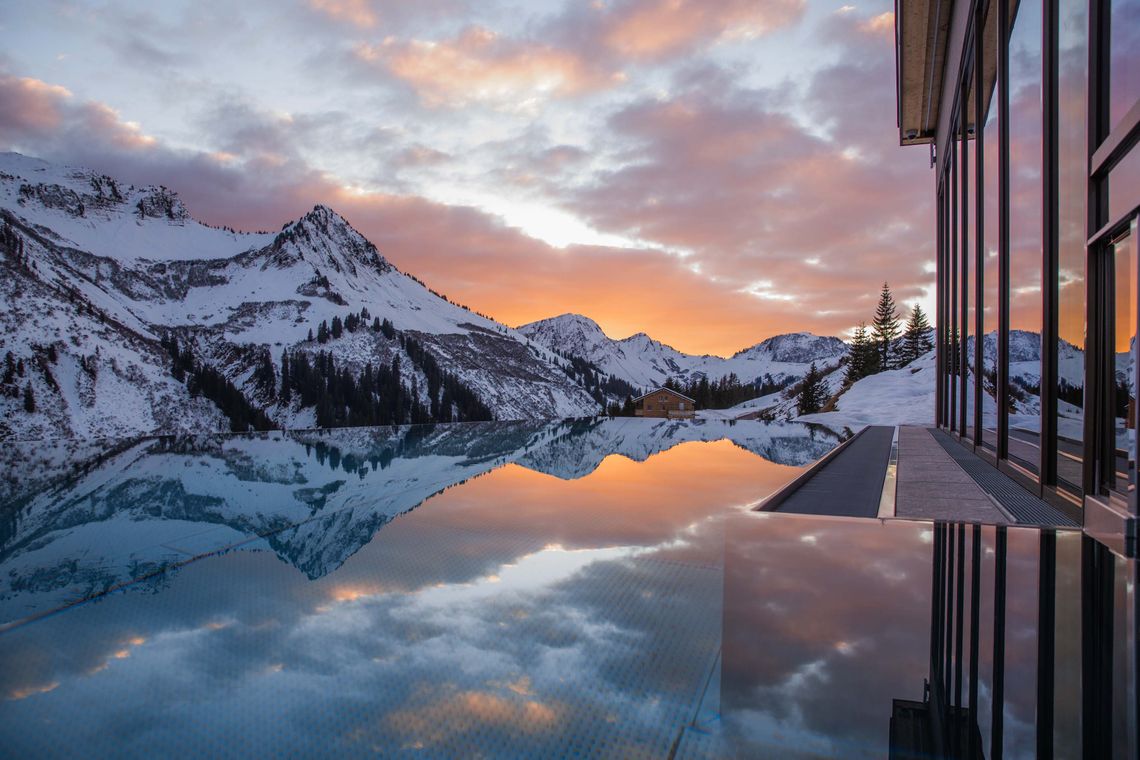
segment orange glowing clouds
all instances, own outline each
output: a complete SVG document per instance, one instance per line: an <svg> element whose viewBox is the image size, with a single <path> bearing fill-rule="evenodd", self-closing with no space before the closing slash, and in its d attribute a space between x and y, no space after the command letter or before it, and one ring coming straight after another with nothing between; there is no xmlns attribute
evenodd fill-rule
<svg viewBox="0 0 1140 760"><path fill-rule="evenodd" d="M308 0L311 8L336 20L346 22L361 28L373 28L379 19L369 0Z"/></svg>
<svg viewBox="0 0 1140 760"><path fill-rule="evenodd" d="M6 699L13 701L17 701L22 700L34 695L48 693L59 687L60 683L57 681L52 681L44 684L32 685L17 688L8 692Z"/></svg>
<svg viewBox="0 0 1140 760"><path fill-rule="evenodd" d="M276 25L260 47L220 54L233 85L212 82L194 55L160 57L138 76L157 77L151 91L120 86L59 64L32 76L11 76L0 60L0 148L94 169L133 184L162 184L178 191L197 220L247 230L276 229L322 202L340 212L395 265L459 302L513 326L567 312L587 314L615 339L643 332L684 352L729 355L773 335L801 330L840 336L871 314L880 283L887 278L901 305L922 299L929 310L933 283L932 182L923 151L899 150L894 119L892 15L887 4L821 10L798 0L605 0L501 6L444 1L309 0L290 17L307 25ZM77 27L74 54L100 61ZM172 109L171 74L202 86L178 89ZM25 26L36 27L35 3L22 5ZM312 59L294 53L310 43L324 52ZM254 1L233 12L238 17L258 11ZM1040 208L1029 199L1014 198L1014 208ZM1033 310L1014 298L1015 315ZM1040 155L1025 144L1014 155Z"/></svg>
<svg viewBox="0 0 1140 760"><path fill-rule="evenodd" d="M156 144L155 138L144 134L137 123L122 120L117 111L102 103L95 102L75 103L73 94L67 88L33 78L5 76L0 72L0 141L17 141L24 132L49 132L77 124L84 131L102 136L116 149L129 151L148 148Z"/></svg>
<svg viewBox="0 0 1140 760"><path fill-rule="evenodd" d="M862 30L869 32L892 37L894 33L895 16L893 12L888 11L873 17L861 25Z"/></svg>
<svg viewBox="0 0 1140 760"><path fill-rule="evenodd" d="M620 75L606 73L593 67L572 51L539 44L502 38L489 29L473 25L453 39L441 41L399 40L388 38L378 45L362 44L356 48L356 56L364 61L381 65L392 74L412 86L427 106L461 107L476 102L515 105L528 99L572 95L616 81Z"/></svg>
<svg viewBox="0 0 1140 760"><path fill-rule="evenodd" d="M72 93L62 86L49 84L34 78L6 76L0 74L0 103L4 104L0 111L0 139L9 139L9 133L17 134L24 130L49 130L57 128L62 120L61 101L72 98Z"/></svg>
<svg viewBox="0 0 1140 760"><path fill-rule="evenodd" d="M438 687L422 686L413 696L414 705L406 709L392 711L384 719L385 723L405 737L405 747L418 748L442 743L450 737L471 730L479 725L503 727L529 734L543 733L553 728L567 710L560 704L551 705L532 699L522 699L512 690L503 695L488 691L467 690L458 692L451 683ZM433 701L421 704L416 697L432 694ZM365 738L367 729L358 731L354 738Z"/></svg>
<svg viewBox="0 0 1140 760"><path fill-rule="evenodd" d="M676 53L702 40L724 37L755 37L798 19L804 8L803 0L777 0L762 3L748 0L643 0L627 4L613 13L607 24L604 36L605 43L612 49L632 58L655 58Z"/></svg>

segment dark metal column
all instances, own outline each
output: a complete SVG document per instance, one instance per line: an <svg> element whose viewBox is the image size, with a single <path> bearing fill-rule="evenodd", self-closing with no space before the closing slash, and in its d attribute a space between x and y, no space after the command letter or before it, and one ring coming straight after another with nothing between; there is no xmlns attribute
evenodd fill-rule
<svg viewBox="0 0 1140 760"><path fill-rule="evenodd" d="M1040 536L1038 620L1036 756L1040 760L1049 760L1053 757L1055 661L1056 544L1056 533L1045 529Z"/></svg>
<svg viewBox="0 0 1140 760"><path fill-rule="evenodd" d="M969 326L969 290L968 286L970 269L969 222L970 215L968 191L970 178L968 128L967 120L968 80L963 80L959 98L960 108L959 138L960 152L959 188L960 200L959 207L960 221L959 247L960 275L959 287L960 295L960 359L960 382L958 390L960 408L958 422L960 435L966 437L969 431L967 415L969 408L968 400L969 356L968 344Z"/></svg>
<svg viewBox="0 0 1140 760"><path fill-rule="evenodd" d="M976 728L978 724L979 664L978 665L980 624L979 618L980 604L981 546L982 531L981 526L974 524L972 534L971 571L971 605L969 687L968 692L968 740L966 757L973 758L978 757L981 750L979 743L980 736Z"/></svg>
<svg viewBox="0 0 1140 760"><path fill-rule="evenodd" d="M956 547L957 553L955 611L954 696L953 707L962 707L963 654L965 589L965 525L960 523L957 527L957 542Z"/></svg>
<svg viewBox="0 0 1140 760"><path fill-rule="evenodd" d="M1103 427L1098 412L1110 378L1104 375L1102 364L1098 359L1099 337L1104 331L1104 310L1100 300L1103 296L1105 283L1103 252L1096 246L1086 251L1086 327L1084 409L1084 444L1082 494L1098 493L1101 482L1098 458L1103 448ZM1109 90L1110 0L1089 0L1088 154L1090 165L1096 150L1109 134ZM1088 185L1087 234L1091 239L1108 220L1108 189L1106 178L1090 176Z"/></svg>
<svg viewBox="0 0 1140 760"><path fill-rule="evenodd" d="M975 291L974 295L975 311L975 335L974 368L975 390L974 441L979 446L984 438L982 431L984 387L983 361L985 292L984 288L985 256L984 233L985 176L983 138L985 122L983 112L986 105L983 100L984 83L983 78L984 20L986 3L980 1L975 4L974 25L973 77L975 126L974 134L975 178Z"/></svg>
<svg viewBox="0 0 1140 760"><path fill-rule="evenodd" d="M1058 98L1059 0L1043 0L1042 31L1042 266L1042 344L1041 348L1039 470L1041 484L1056 485L1056 449L1059 313L1059 197Z"/></svg>
<svg viewBox="0 0 1140 760"><path fill-rule="evenodd" d="M996 530L994 606L994 640L992 688L992 706L990 760L1001 760L1003 756L1005 631L1007 546L1008 542L1006 526L998 526Z"/></svg>
<svg viewBox="0 0 1140 760"><path fill-rule="evenodd" d="M957 297L958 289L958 216L958 153L956 140L950 140L950 222L949 226L950 238L949 300L950 306L950 374L952 384L949 402L950 429L961 432L958 415L958 403L960 380L960 350L959 346L960 332Z"/></svg>
<svg viewBox="0 0 1140 760"><path fill-rule="evenodd" d="M1111 551L1087 535L1082 540L1082 705L1082 742L1084 758L1112 758L1113 708L1113 604L1114 558Z"/></svg>

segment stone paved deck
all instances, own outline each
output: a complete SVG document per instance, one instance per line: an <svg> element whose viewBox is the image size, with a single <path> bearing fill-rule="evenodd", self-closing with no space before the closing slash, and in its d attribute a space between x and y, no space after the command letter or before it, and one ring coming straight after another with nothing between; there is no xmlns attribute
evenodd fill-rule
<svg viewBox="0 0 1140 760"><path fill-rule="evenodd" d="M897 477L895 513L899 517L905 517L1005 524L1011 522L985 492L958 464L924 427L904 426L899 428Z"/></svg>

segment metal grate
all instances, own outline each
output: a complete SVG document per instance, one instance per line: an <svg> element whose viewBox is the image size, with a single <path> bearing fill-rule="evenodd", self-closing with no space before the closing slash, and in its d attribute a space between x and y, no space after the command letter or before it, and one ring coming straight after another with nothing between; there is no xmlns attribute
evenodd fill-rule
<svg viewBox="0 0 1140 760"><path fill-rule="evenodd" d="M980 487L996 500L1020 523L1044 526L1080 527L1077 523L1068 516L1027 491L1010 478L966 449L943 430L931 429L931 433L945 450Z"/></svg>

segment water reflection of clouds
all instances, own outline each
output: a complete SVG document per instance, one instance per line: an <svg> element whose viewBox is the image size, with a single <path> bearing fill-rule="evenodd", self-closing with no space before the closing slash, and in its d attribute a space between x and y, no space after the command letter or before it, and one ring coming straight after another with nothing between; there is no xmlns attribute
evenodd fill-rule
<svg viewBox="0 0 1140 760"><path fill-rule="evenodd" d="M894 698L920 699L929 656L930 545L922 539L928 525L860 523L838 519L755 520L743 514L726 526L726 564L723 705L727 731L755 753L783 752L793 756L881 756L885 750L886 725Z"/></svg>
<svg viewBox="0 0 1140 760"><path fill-rule="evenodd" d="M0 693L25 697L0 719L8 729L72 711L85 716L51 738L52 746L182 752L209 748L188 726L206 724L216 736L241 731L236 715L272 728L273 743L282 749L370 746L456 746L448 742L530 743L531 750L591 741L664 753L690 715L719 645L721 583L718 513L735 507L743 490L757 487L757 475L785 470L737 448L695 443L648 460L644 503L589 483L592 476L611 485L620 476L608 463L581 480L565 481L509 467L437 496L425 507L389 524L335 572L314 582L255 547L189 565L158 595L120 594L6 633L0 659ZM686 486L673 470L695 471L715 458L714 481ZM43 735L20 731L16 746L35 752ZM543 501L512 470L545 482ZM134 728L121 736L122 745L103 744L128 721ZM624 502L642 518L616 514ZM488 485L486 493L463 494L475 485ZM424 716L453 720L442 728ZM727 483L749 475L752 486ZM133 640L129 658L115 658Z"/></svg>
<svg viewBox="0 0 1140 760"><path fill-rule="evenodd" d="M516 584L509 594L487 595L487 579L424 587L414 592L344 593L342 584L306 581L265 555L231 555L188 568L173 588L156 598L126 595L55 618L7 634L4 650L6 693L12 694L21 675L7 665L51 661L38 686L21 687L42 692L57 677L63 686L20 703L25 709L6 709L1 721L17 747L35 753L44 736L18 727L34 725L37 716L74 714L82 716L51 737L52 746L89 746L96 751L183 752L207 749L209 740L192 728L206 723L214 735L241 732L236 715L258 726L259 752L287 751L305 747L351 751L355 742L389 748L422 746L442 751L473 745L488 748L566 746L602 727L632 748L672 739L669 727L682 724L718 640L720 572L716 569L630 556L630 551L611 549L570 552L550 548L517 563L518 572L549 554L558 567ZM142 635L124 633L124 617L148 639L127 657L89 675L122 648L122 642ZM147 728L111 745L111 730L124 721ZM78 649L64 658L45 656L63 651L75 625L83 626ZM252 584L257 597L239 592Z"/></svg>
<svg viewBox="0 0 1140 760"><path fill-rule="evenodd" d="M931 533L929 524L864 522L741 512L760 492L776 487L795 472L724 441L671 444L647 456L603 457L584 474L565 479L490 456L494 468L376 526L330 496L328 517L185 567L152 594L123 592L0 634L0 730L14 753L30 755L76 747L92 754L312 754L415 751L452 755L475 748L490 754L598 753L668 755L682 728L719 703L723 736L703 739L720 752L878 756L884 754L892 698L920 698L929 654ZM1036 602L1035 533L1011 531L1009 646L1007 658L1007 737L1032 724L1032 680L1013 675L1033 672ZM368 438L358 433L338 454L337 479L346 462L368 462ZM470 444L451 438L451 463L469 460ZM516 446L518 430L504 432L503 447ZM398 472L399 456L377 471ZM304 472L310 486L319 486L312 468ZM295 472L268 465L259 472Z"/></svg>

